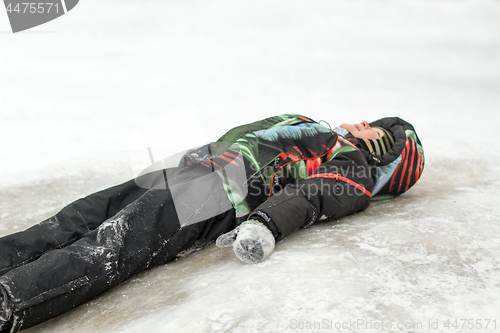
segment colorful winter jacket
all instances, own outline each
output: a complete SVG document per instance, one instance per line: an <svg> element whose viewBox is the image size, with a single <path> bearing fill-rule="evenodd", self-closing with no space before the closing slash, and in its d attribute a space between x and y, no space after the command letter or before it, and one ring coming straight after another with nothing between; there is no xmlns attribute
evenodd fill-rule
<svg viewBox="0 0 500 333"><path fill-rule="evenodd" d="M365 209L369 204L374 186L378 194L387 195L396 195L405 191L419 179L423 165L423 154L420 143L411 125L397 118L387 118L375 126L387 125L395 131L396 142L392 150L383 156L369 156L356 146L357 141L349 132L345 137L305 116L291 114L272 117L232 129L216 142L189 152L183 158L183 165L201 164L211 168L218 173L223 180L226 191L236 211L239 224L252 215L265 220L267 225L277 238L282 238L299 226L309 225L318 220L332 220ZM297 220L297 224L287 221L277 222L285 217ZM401 132L405 135L405 143L401 143ZM404 182L398 182L397 177L404 178ZM410 174L407 169L415 170Z"/></svg>

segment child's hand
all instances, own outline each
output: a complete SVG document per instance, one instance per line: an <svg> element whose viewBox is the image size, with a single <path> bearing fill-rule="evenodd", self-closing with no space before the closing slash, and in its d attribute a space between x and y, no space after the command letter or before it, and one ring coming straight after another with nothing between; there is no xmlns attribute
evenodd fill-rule
<svg viewBox="0 0 500 333"><path fill-rule="evenodd" d="M216 240L216 245L220 247L226 247L233 246L233 250L239 259L246 263L256 263L264 261L273 252L275 245L275 241L274 237L267 227L258 221L256 220L248 220L243 223L232 231L222 235Z"/></svg>

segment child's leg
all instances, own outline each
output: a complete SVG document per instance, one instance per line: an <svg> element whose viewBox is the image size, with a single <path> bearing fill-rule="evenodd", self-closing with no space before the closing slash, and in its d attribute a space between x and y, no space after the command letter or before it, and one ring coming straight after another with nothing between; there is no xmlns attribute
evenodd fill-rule
<svg viewBox="0 0 500 333"><path fill-rule="evenodd" d="M4 288L8 296L12 315L11 320L5 323L5 327L13 326L12 331L28 328L65 312L93 298L130 277L146 269L166 262L175 258L178 253L195 245L202 246L235 227L235 214L232 208L200 222L185 225L181 227L170 189L154 189L146 191L143 195L92 231L86 233L83 238L63 248L49 251L36 260L12 270L0 277L0 286ZM230 204L220 181L216 176L211 182L205 182L206 188L214 189L211 194L207 193L197 198L197 208L219 202L224 199Z"/></svg>
<svg viewBox="0 0 500 333"><path fill-rule="evenodd" d="M102 222L116 214L120 210L144 194L147 190L136 185L135 179L127 182L98 192L77 200L63 208L60 212L44 221L26 230L0 238L0 276L14 268L37 259L45 252L71 244L99 226ZM157 172L146 175L151 183L164 181L163 172Z"/></svg>

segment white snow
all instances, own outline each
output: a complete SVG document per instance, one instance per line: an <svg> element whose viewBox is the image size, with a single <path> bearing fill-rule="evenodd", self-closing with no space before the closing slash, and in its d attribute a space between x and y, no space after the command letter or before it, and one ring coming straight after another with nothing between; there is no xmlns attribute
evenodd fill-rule
<svg viewBox="0 0 500 333"><path fill-rule="evenodd" d="M500 2L492 0L353 0L188 1L172 0L83 0L69 14L25 33L11 34L6 14L0 9L0 233L4 235L23 229L48 217L76 198L129 179L136 163L129 158L129 142L144 126L166 144L153 150L161 155L183 150L182 142L201 144L216 139L231 127L277 114L299 113L336 124L398 115L414 124L424 145L427 163L421 180L408 193L390 201L376 202L366 211L335 222L318 223L283 240L264 264L243 265L230 250L213 246L163 266L146 271L91 302L26 332L272 332L325 331L329 329L299 329L324 320L342 323L352 321L404 323L422 323L425 332L430 322L440 321L438 331L445 331L445 319L491 319L500 329L500 237L498 124L500 116ZM195 139L189 129L197 129Z"/></svg>

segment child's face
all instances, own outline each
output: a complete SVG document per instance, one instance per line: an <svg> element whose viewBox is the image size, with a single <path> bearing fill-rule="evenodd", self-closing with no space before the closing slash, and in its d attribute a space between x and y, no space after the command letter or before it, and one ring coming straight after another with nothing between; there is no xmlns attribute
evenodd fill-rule
<svg viewBox="0 0 500 333"><path fill-rule="evenodd" d="M375 140L380 138L385 134L381 129L372 127L365 121L360 122L362 123L356 124L341 124L340 127L345 129L349 131L354 137L358 138Z"/></svg>

